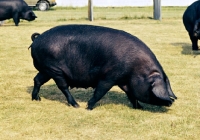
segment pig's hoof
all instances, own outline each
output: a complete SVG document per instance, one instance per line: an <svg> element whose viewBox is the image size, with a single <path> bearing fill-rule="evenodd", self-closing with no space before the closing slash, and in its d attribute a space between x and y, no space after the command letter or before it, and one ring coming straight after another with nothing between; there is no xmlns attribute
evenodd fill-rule
<svg viewBox="0 0 200 140"><path fill-rule="evenodd" d="M192 50L194 51L198 51L198 47L196 46L192 46Z"/></svg>
<svg viewBox="0 0 200 140"><path fill-rule="evenodd" d="M79 108L81 106L79 104L78 104L71 105L75 108Z"/></svg>
<svg viewBox="0 0 200 140"><path fill-rule="evenodd" d="M137 109L143 109L143 105L142 107L138 102L137 107Z"/></svg>
<svg viewBox="0 0 200 140"><path fill-rule="evenodd" d="M142 107L138 102L136 106L135 104L133 107L135 109L143 109L143 105Z"/></svg>
<svg viewBox="0 0 200 140"><path fill-rule="evenodd" d="M38 95L37 97L32 97L32 100L41 101L41 99Z"/></svg>
<svg viewBox="0 0 200 140"><path fill-rule="evenodd" d="M88 106L88 107L85 109L89 111L93 110L93 108Z"/></svg>
<svg viewBox="0 0 200 140"><path fill-rule="evenodd" d="M143 107L144 106L139 105L137 109L141 109L142 111Z"/></svg>

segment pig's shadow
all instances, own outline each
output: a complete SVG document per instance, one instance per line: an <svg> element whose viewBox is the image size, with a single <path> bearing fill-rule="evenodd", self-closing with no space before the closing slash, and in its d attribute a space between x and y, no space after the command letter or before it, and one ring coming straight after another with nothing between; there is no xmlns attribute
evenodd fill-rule
<svg viewBox="0 0 200 140"><path fill-rule="evenodd" d="M172 43L170 44L176 47L182 47L182 49L181 54L186 55L190 55L195 56L200 55L200 50L196 51L193 51L192 48L192 44L187 43L183 43L177 42L179 43Z"/></svg>
<svg viewBox="0 0 200 140"><path fill-rule="evenodd" d="M109 91L100 101L96 103L95 108L99 106L99 105L114 104L119 104L127 106L132 109L132 105L128 99L125 93L116 91ZM53 85L43 85L41 88L39 93L41 98L44 98L49 100L56 101L66 104L67 104L66 98L65 97L63 93L59 90L55 84ZM86 102L86 104L91 97L92 97L94 90L95 89L90 88L86 89L80 88L73 88L75 89L70 89L70 92L73 96L77 102ZM143 103L139 103L143 106L143 111L149 111L155 113L163 112L167 112L169 109L170 108L155 106ZM27 91L30 95L33 89L33 86L29 86L31 87L27 87Z"/></svg>

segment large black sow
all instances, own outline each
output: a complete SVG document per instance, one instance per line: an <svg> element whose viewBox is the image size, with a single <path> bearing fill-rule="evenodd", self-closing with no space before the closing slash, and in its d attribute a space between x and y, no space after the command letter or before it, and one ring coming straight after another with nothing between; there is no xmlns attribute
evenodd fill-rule
<svg viewBox="0 0 200 140"><path fill-rule="evenodd" d="M36 20L34 19L37 18L33 11L32 11L30 7L28 7L28 6L24 0L0 0L0 21L8 19L13 18L15 24L17 27L20 21L20 19L24 19L30 21Z"/></svg>
<svg viewBox="0 0 200 140"><path fill-rule="evenodd" d="M38 33L34 33L31 38L32 38L33 42L30 47L34 65L39 72L34 79L34 86L32 94L32 100L40 100L38 93L43 84L52 78L63 93L66 96L68 103L74 107L79 107L79 106L70 93L68 87L86 88L89 87L95 88L93 96L88 102L87 109L92 110L96 102L100 100L114 85L118 86L126 93L134 108L141 108L141 106L138 102L138 100L145 103L162 106L170 106L177 97L174 94L171 89L169 80L155 56L149 48L140 40L136 37L123 31L105 27L88 25L64 25L55 27L47 31L40 35Z"/></svg>

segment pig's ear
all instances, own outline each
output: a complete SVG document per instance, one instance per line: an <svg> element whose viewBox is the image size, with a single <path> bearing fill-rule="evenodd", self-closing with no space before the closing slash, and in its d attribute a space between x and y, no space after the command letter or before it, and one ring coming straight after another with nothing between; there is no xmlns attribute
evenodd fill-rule
<svg viewBox="0 0 200 140"><path fill-rule="evenodd" d="M166 77L166 83L168 92L170 97L175 98L173 99L177 99L177 98L173 92L170 85L169 79Z"/></svg>
<svg viewBox="0 0 200 140"><path fill-rule="evenodd" d="M169 97L166 85L162 78L160 76L156 76L153 81L151 87L152 85L152 91L155 96L159 98L164 100L168 100L171 101L170 97Z"/></svg>

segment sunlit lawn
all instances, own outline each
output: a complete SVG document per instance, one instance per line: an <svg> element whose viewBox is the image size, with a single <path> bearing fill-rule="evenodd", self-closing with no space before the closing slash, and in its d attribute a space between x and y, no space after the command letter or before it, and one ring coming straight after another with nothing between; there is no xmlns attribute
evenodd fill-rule
<svg viewBox="0 0 200 140"><path fill-rule="evenodd" d="M198 140L200 133L200 71L200 52L195 52L191 50L191 43L182 23L182 17L185 7L166 7L162 9L162 21L152 20L153 11L152 7L140 8L122 7L124 8L94 8L94 22L87 21L87 8L76 8L69 7L65 8L55 8L47 12L34 11L38 17L34 22L21 21L17 28L11 20L7 20L3 26L0 26L0 140L85 140L147 140L158 140L163 139L168 140ZM170 80L172 88L178 99L171 107L160 107L143 104L144 110L138 110L132 109L131 105L126 96L119 88L113 87L104 98L97 103L94 110L88 111L85 109L87 102L93 93L93 89L74 89L70 90L72 94L81 106L78 110L66 105L66 101L64 96L52 80L47 83L41 88L40 93L42 100L41 102L31 101L31 94L33 86L33 77L37 74L37 70L33 66L29 48L31 41L30 36L35 32L41 33L55 26L64 24L90 24L110 27L126 31L138 37L146 43L155 54L163 67Z"/></svg>

